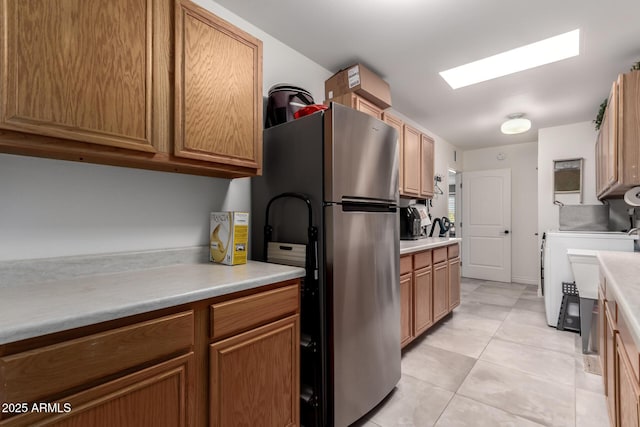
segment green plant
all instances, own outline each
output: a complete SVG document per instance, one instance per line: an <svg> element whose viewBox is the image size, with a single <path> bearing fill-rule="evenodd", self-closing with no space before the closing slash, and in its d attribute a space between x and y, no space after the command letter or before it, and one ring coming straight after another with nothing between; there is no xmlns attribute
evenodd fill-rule
<svg viewBox="0 0 640 427"><path fill-rule="evenodd" d="M596 119L592 121L595 125L595 130L599 130L603 120L608 101L608 98L605 98L603 102L600 105L598 113Z"/></svg>
<svg viewBox="0 0 640 427"><path fill-rule="evenodd" d="M640 61L639 61L635 63L634 63L631 68L630 71L640 70Z"/></svg>

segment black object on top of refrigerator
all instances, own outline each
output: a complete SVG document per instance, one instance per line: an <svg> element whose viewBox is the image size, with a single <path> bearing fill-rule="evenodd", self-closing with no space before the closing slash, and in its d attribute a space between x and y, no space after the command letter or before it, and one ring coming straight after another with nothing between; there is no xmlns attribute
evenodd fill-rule
<svg viewBox="0 0 640 427"><path fill-rule="evenodd" d="M308 349L301 349L301 424L306 425L346 427L370 411L395 387L400 378L399 237L398 198L398 159L397 132L386 124L365 114L333 102L330 109L267 129L264 133L263 175L252 179L252 259L265 261L263 227L265 209L269 200L279 194L289 192L302 193L309 200L315 225L318 229L318 292L302 292L301 332L303 347L312 341L320 357L307 357ZM297 200L284 199L271 207L271 221L274 240L305 244L307 240L308 218L305 206ZM318 380L308 373L318 369L321 373Z"/></svg>

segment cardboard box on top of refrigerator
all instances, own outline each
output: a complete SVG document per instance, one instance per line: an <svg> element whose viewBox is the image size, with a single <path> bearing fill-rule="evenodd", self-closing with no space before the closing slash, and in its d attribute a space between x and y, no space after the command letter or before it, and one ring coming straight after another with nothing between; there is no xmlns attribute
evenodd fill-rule
<svg viewBox="0 0 640 427"><path fill-rule="evenodd" d="M325 100L330 101L334 98L347 93L353 92L373 103L377 106L383 109L391 107L391 97L389 84L373 72L359 63L341 70L325 81Z"/></svg>
<svg viewBox="0 0 640 427"><path fill-rule="evenodd" d="M229 265L246 264L247 260L248 242L249 213L243 212L225 211L227 212L211 212L210 217L210 261Z"/></svg>

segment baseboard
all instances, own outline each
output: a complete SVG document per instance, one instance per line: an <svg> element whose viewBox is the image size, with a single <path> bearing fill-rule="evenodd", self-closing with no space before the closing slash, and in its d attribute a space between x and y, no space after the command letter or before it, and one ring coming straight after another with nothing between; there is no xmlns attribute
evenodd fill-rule
<svg viewBox="0 0 640 427"><path fill-rule="evenodd" d="M516 283L530 285L535 285L537 286L539 281L538 278L524 277L512 276L511 282Z"/></svg>

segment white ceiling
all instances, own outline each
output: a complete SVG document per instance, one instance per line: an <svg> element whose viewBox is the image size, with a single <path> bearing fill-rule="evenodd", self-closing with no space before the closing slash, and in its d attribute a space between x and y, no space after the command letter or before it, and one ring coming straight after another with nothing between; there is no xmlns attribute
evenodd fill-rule
<svg viewBox="0 0 640 427"><path fill-rule="evenodd" d="M356 62L361 62L383 77L391 85L393 108L460 148L467 149L537 141L537 129L595 119L600 102L609 94L612 82L619 72L627 72L633 63L640 60L640 0L481 0L271 0L215 0L220 4L331 71L337 71ZM453 91L439 75L440 71L572 30L581 29L580 56ZM522 112L533 122L531 130L521 135L502 135L498 129L508 114Z"/></svg>

